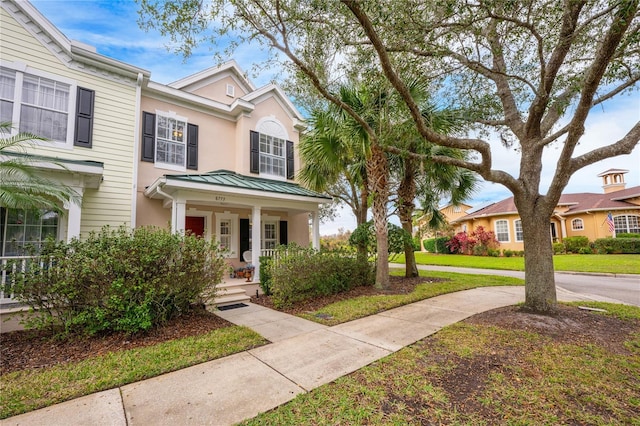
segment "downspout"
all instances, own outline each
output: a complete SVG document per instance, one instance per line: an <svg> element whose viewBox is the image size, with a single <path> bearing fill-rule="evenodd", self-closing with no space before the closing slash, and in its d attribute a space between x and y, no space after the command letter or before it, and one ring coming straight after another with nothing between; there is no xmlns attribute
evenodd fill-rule
<svg viewBox="0 0 640 426"><path fill-rule="evenodd" d="M136 227L137 205L137 194L138 172L140 148L140 123L141 101L141 89L143 82L143 73L138 73L136 84L136 102L135 111L133 149L133 174L132 197L131 219L130 222L132 229Z"/></svg>

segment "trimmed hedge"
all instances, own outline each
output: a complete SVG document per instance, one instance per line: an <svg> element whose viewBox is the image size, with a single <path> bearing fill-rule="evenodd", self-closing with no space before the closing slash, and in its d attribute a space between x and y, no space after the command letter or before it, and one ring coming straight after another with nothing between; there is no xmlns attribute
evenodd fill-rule
<svg viewBox="0 0 640 426"><path fill-rule="evenodd" d="M374 282L373 269L367 260L360 260L354 255L342 251L320 252L310 249L301 249L285 253L272 263L269 269L272 276L270 289L273 296L272 301L276 307L290 306L298 302L316 297L339 293L363 285L370 285Z"/></svg>
<svg viewBox="0 0 640 426"><path fill-rule="evenodd" d="M452 254L446 244L450 239L450 237L437 237L435 238L427 239L423 240L423 245L426 251L431 253L448 254Z"/></svg>
<svg viewBox="0 0 640 426"><path fill-rule="evenodd" d="M640 238L602 238L596 240L594 243L594 247L597 253L602 254L640 254Z"/></svg>
<svg viewBox="0 0 640 426"><path fill-rule="evenodd" d="M583 236L575 236L573 237L568 237L564 238L562 242L565 248L565 252L570 253L581 253L585 249L589 249L589 241L587 237Z"/></svg>

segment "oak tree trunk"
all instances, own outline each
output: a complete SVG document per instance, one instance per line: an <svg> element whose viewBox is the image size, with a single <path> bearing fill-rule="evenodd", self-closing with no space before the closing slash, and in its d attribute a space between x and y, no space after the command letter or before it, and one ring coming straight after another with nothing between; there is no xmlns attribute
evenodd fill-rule
<svg viewBox="0 0 640 426"><path fill-rule="evenodd" d="M550 221L551 215L541 209L536 210L532 202L528 209L524 205L518 208L522 224L524 236L525 286L525 308L537 312L548 313L554 312L557 306L557 301L553 260L553 253L550 229Z"/></svg>

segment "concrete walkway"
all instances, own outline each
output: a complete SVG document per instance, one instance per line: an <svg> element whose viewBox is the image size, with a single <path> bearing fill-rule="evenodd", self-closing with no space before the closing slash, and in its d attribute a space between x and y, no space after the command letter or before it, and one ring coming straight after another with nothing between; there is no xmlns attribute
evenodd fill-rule
<svg viewBox="0 0 640 426"><path fill-rule="evenodd" d="M216 313L232 323L248 326L272 342L265 346L118 388L94 394L0 421L0 425L123 425L230 425L286 403L295 397L361 368L436 332L444 327L481 312L518 303L524 300L524 287L490 287L463 291L431 298L336 326L328 327L254 304ZM598 298L558 290L558 301L593 300Z"/></svg>

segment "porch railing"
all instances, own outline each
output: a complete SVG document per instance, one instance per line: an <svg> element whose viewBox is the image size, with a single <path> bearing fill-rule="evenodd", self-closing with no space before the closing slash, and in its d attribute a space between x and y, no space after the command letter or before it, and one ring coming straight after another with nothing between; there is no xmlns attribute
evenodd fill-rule
<svg viewBox="0 0 640 426"><path fill-rule="evenodd" d="M12 277L16 272L25 271L34 257L30 256L5 256L0 258L0 303L9 303L14 302L14 293L13 291L14 285Z"/></svg>

